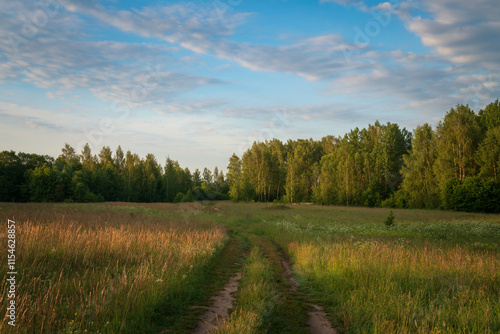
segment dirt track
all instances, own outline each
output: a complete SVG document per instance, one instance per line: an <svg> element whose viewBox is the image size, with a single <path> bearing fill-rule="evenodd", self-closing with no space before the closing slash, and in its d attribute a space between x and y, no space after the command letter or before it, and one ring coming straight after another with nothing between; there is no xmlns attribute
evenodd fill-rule
<svg viewBox="0 0 500 334"><path fill-rule="evenodd" d="M286 295L289 301L293 300L293 303L300 303L303 314L307 313L307 329L305 324L306 318L304 316L304 330L314 334L337 334L337 331L332 326L323 307L307 301L307 297L299 290L298 281L294 278L292 267L288 258L284 250L277 245L264 240L252 234L251 239L262 246L267 257L274 261L278 277L277 279L289 283L285 285L281 285L283 294ZM224 288L211 298L211 304L207 309L200 317L197 325L191 333L194 334L205 334L213 332L225 320L229 318L229 311L233 306L235 298L232 295L237 291L242 274L240 272L235 274L229 279ZM291 317L297 316L295 315L286 313Z"/></svg>
<svg viewBox="0 0 500 334"><path fill-rule="evenodd" d="M337 332L332 326L323 307L312 303L307 304L314 310L308 311L308 318L309 329L312 334L337 334ZM293 276L293 271L291 265L281 249L280 251L281 259L281 264L284 270L287 279L293 291L298 291L298 283Z"/></svg>
<svg viewBox="0 0 500 334"><path fill-rule="evenodd" d="M233 308L234 299L233 294L238 290L239 281L242 276L241 272L232 276L222 290L219 291L216 295L212 297L212 303L205 313L201 316L197 326L192 332L192 334L204 334L209 333L213 330L218 327L220 323L227 319L229 315L229 309Z"/></svg>

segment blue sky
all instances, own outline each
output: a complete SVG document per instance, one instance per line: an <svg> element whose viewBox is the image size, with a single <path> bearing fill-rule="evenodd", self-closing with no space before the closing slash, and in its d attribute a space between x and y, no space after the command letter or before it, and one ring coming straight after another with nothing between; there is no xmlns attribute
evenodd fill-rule
<svg viewBox="0 0 500 334"><path fill-rule="evenodd" d="M12 150L58 156L65 142L80 150L87 141L96 155L104 145L115 149L119 145L142 156L152 152L162 165L168 155L190 169L207 167L225 169L231 153L240 155L255 141L270 139L320 138L327 135L341 135L356 127L362 128L377 121L397 123L411 130L425 122L435 125L452 106L462 102L477 111L500 96L500 25L498 21L500 10L496 0L420 0L396 1L328 0L309 1L287 0L143 1L49 0L37 1L0 1L0 150Z"/></svg>

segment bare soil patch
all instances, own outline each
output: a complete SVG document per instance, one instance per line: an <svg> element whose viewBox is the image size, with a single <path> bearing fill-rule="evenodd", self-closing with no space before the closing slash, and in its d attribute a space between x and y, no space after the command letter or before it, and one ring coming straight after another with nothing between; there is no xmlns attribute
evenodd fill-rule
<svg viewBox="0 0 500 334"><path fill-rule="evenodd" d="M212 304L200 318L198 324L192 332L192 334L203 334L210 333L220 325L223 321L227 319L229 315L229 310L233 307L234 299L233 294L238 290L239 281L242 277L242 274L238 272L232 276L222 290L219 291L216 295L211 298Z"/></svg>
<svg viewBox="0 0 500 334"><path fill-rule="evenodd" d="M311 333L316 334L337 334L337 332L332 326L323 307L315 304L310 304L315 310L308 312L309 319L308 322Z"/></svg>

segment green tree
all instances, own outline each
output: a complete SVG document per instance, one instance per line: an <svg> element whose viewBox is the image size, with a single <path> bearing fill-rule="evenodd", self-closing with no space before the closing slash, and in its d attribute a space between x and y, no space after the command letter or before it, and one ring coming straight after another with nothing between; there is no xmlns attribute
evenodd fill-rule
<svg viewBox="0 0 500 334"><path fill-rule="evenodd" d="M471 177L467 177L463 180L455 179L451 179L447 181L445 191L445 203L447 208L459 211L478 212L483 212L500 213L500 183L495 182L492 178L481 178L473 176Z"/></svg>
<svg viewBox="0 0 500 334"><path fill-rule="evenodd" d="M321 158L321 147L319 143L311 140L300 140L288 143L290 150L287 156L287 176L285 190L286 188L286 199L290 202L304 202L312 200L312 191L314 186L317 185L320 167L319 162Z"/></svg>
<svg viewBox="0 0 500 334"><path fill-rule="evenodd" d="M147 154L144 163L144 171L146 180L147 188L147 202L156 202L161 201L161 194L162 182L161 184L162 175L161 166L157 162L155 156L152 154Z"/></svg>
<svg viewBox="0 0 500 334"><path fill-rule="evenodd" d="M23 166L19 158L14 151L2 151L0 154L0 201L4 202L17 201L21 199L22 195L21 186L24 182L24 174L26 170Z"/></svg>
<svg viewBox="0 0 500 334"><path fill-rule="evenodd" d="M212 173L208 168L204 168L203 175L203 181L207 183L207 184L211 184L213 180Z"/></svg>
<svg viewBox="0 0 500 334"><path fill-rule="evenodd" d="M127 184L126 172L125 159L125 155L120 145L115 152L114 161L114 165L116 170L117 176L117 184L116 186L117 196L115 200L125 201L127 196L126 194Z"/></svg>
<svg viewBox="0 0 500 334"><path fill-rule="evenodd" d="M251 186L254 189L259 201L263 201L266 196L267 184L267 180L269 172L269 162L265 153L265 144L254 142L251 148L245 152L242 158L242 173L243 177Z"/></svg>
<svg viewBox="0 0 500 334"><path fill-rule="evenodd" d="M166 198L166 202L173 202L174 199L177 193L182 192L181 182L182 178L182 170L179 165L178 162L173 160L168 157L166 161L164 172L164 183Z"/></svg>
<svg viewBox="0 0 500 334"><path fill-rule="evenodd" d="M497 182L499 181L500 175L500 126L496 127L488 130L483 140L480 144L477 154L478 159L478 163L480 167L480 175L484 177L492 177Z"/></svg>
<svg viewBox="0 0 500 334"><path fill-rule="evenodd" d="M239 157L234 153L229 159L229 163L227 167L227 173L226 177L229 188L229 193L231 198L236 201L241 199L241 194L240 187L242 182L241 177L241 161Z"/></svg>
<svg viewBox="0 0 500 334"><path fill-rule="evenodd" d="M475 153L481 138L481 129L479 125L478 117L468 106L458 105L454 108L451 108L437 127L436 132L437 138L436 142L437 156L434 166L434 172L442 195L445 189L446 182L451 178L462 180L469 176L474 176L477 172L477 165L475 159Z"/></svg>
<svg viewBox="0 0 500 334"><path fill-rule="evenodd" d="M88 170L94 170L97 163L97 161L96 157L92 155L91 150L91 149L88 143L86 143L80 155L80 159L82 164L82 168Z"/></svg>
<svg viewBox="0 0 500 334"><path fill-rule="evenodd" d="M194 202L194 195L191 189L189 189L183 197L182 201L185 202Z"/></svg>
<svg viewBox="0 0 500 334"><path fill-rule="evenodd" d="M335 204L339 203L339 196L340 190L338 186L338 160L334 152L330 153L330 154L323 156L320 162L321 171L319 178L319 184L314 190L314 198L316 203L323 204Z"/></svg>
<svg viewBox="0 0 500 334"><path fill-rule="evenodd" d="M68 144L66 143L64 147L62 149L62 153L59 157L58 160L71 167L72 167L76 166L80 164L80 158L76 153L75 149Z"/></svg>
<svg viewBox="0 0 500 334"><path fill-rule="evenodd" d="M199 169L195 169L195 171L192 176L192 179L193 187L201 187L202 181L201 177L201 173Z"/></svg>
<svg viewBox="0 0 500 334"><path fill-rule="evenodd" d="M403 156L408 153L411 146L411 134L405 128L400 129L398 125L393 123L387 123L384 129L383 139L384 147L383 151L385 188L385 197L394 192L398 189L402 181L401 173L401 169L403 165Z"/></svg>
<svg viewBox="0 0 500 334"><path fill-rule="evenodd" d="M484 131L486 131L496 127L500 126L500 104L498 98L496 101L491 103L487 105L485 109L479 111L479 120L482 127Z"/></svg>
<svg viewBox="0 0 500 334"><path fill-rule="evenodd" d="M192 189L194 185L193 180L193 176L192 176L190 171L188 167L184 168L182 175L181 184L181 188L184 193Z"/></svg>
<svg viewBox="0 0 500 334"><path fill-rule="evenodd" d="M102 167L107 168L114 169L115 164L114 160L112 156L112 151L109 146L103 146L99 154L99 165Z"/></svg>
<svg viewBox="0 0 500 334"><path fill-rule="evenodd" d="M284 146L282 142L277 139L272 139L268 144L271 154L271 187L270 192L271 196L270 199L279 199L285 194L286 174L287 169L286 162L286 154Z"/></svg>
<svg viewBox="0 0 500 334"><path fill-rule="evenodd" d="M108 201L113 201L118 199L119 183L120 178L119 177L118 170L115 164L112 151L109 146L103 146L98 156L99 158L98 164L92 175L92 184L91 189L95 194L103 196L104 199Z"/></svg>
<svg viewBox="0 0 500 334"><path fill-rule="evenodd" d="M126 152L125 159L126 176L127 182L126 192L127 201L134 201L132 202L140 201L140 194L142 191L142 162L138 155L133 153L130 150Z"/></svg>
<svg viewBox="0 0 500 334"><path fill-rule="evenodd" d="M412 141L412 149L409 154L404 155L404 165L401 170L403 179L401 190L405 195L409 206L413 208L435 208L439 206L440 202L436 178L433 171L433 166L436 159L435 136L431 126L426 123L422 126L418 126L414 131L414 135Z"/></svg>
<svg viewBox="0 0 500 334"><path fill-rule="evenodd" d="M212 176L212 179L213 183L217 183L218 182L219 174L219 170L217 166L214 169Z"/></svg>
<svg viewBox="0 0 500 334"><path fill-rule="evenodd" d="M54 168L44 163L43 165L34 169L29 172L29 182L30 200L36 202L50 202L55 200L57 181L57 174Z"/></svg>

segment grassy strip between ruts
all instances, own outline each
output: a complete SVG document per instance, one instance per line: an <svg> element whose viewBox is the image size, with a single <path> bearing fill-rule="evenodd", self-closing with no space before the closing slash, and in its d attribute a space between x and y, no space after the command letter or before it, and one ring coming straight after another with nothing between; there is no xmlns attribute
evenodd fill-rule
<svg viewBox="0 0 500 334"><path fill-rule="evenodd" d="M273 315L278 295L274 278L274 273L268 260L264 258L262 252L258 246L254 244L246 260L243 277L241 280L235 308L229 319L225 322L217 329L216 333L222 334L249 333L259 333L264 332L269 320Z"/></svg>
<svg viewBox="0 0 500 334"><path fill-rule="evenodd" d="M300 292L294 292L287 278L283 267L281 263L282 260L276 247L266 239L255 237L254 238L261 246L264 251L267 258L270 262L275 273L275 279L279 293L279 297L277 307L269 324L269 333L309 333L307 321L308 319L307 312L310 307L306 305L304 297Z"/></svg>
<svg viewBox="0 0 500 334"><path fill-rule="evenodd" d="M230 318L215 333L307 333L307 312L301 297L293 294L287 281L277 253L273 245L265 240L252 236L253 246L244 269L244 275L241 281L235 309L232 313Z"/></svg>

